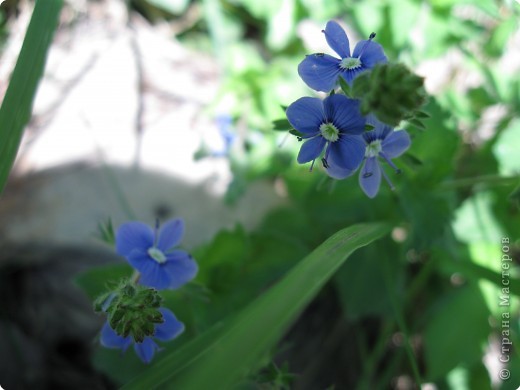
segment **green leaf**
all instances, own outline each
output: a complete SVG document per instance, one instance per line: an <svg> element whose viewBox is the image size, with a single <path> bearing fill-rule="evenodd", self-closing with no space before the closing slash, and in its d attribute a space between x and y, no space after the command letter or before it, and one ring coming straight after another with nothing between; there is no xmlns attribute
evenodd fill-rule
<svg viewBox="0 0 520 390"><path fill-rule="evenodd" d="M355 225L337 232L298 264L276 285L257 299L232 319L226 320L222 331L215 329L202 336L204 340L197 338L178 351L168 356L159 364L151 366L147 372L122 388L127 389L151 388L167 382L164 387L186 389L204 389L208 388L223 389L229 388L253 369L257 368L255 364L273 348L297 316L316 295L353 251L381 237L389 231L389 225L375 223ZM177 363L188 367L179 377L171 378L179 372Z"/></svg>
<svg viewBox="0 0 520 390"><path fill-rule="evenodd" d="M411 166L419 166L423 164L423 162L418 158L411 153L407 152L401 156L401 159L406 163Z"/></svg>
<svg viewBox="0 0 520 390"><path fill-rule="evenodd" d="M292 129L294 130L290 130L289 133L296 136L297 137L303 138L304 134L297 131L298 130Z"/></svg>
<svg viewBox="0 0 520 390"><path fill-rule="evenodd" d="M424 335L425 355L428 380L435 380L445 375L459 364L468 366L477 363L482 355L482 347L485 343L490 331L488 323L489 312L479 289L475 284L452 291L443 297L428 315L427 325Z"/></svg>
<svg viewBox="0 0 520 390"><path fill-rule="evenodd" d="M98 225L98 236L100 240L111 246L115 246L115 234L113 226L112 220L113 219L109 218L104 223L100 222Z"/></svg>
<svg viewBox="0 0 520 390"><path fill-rule="evenodd" d="M408 122L415 127L421 130L426 130L426 128L424 124L419 120L414 118L410 119L409 118Z"/></svg>
<svg viewBox="0 0 520 390"><path fill-rule="evenodd" d="M390 279L392 284L391 288L395 291L399 291L401 287L404 263L393 260L400 257L396 244L390 239L385 239L376 242L355 252L351 257L351 261L347 262L339 269L334 278L339 297L344 309L345 316L351 319L356 320L366 316L377 316L388 315L392 313L392 306L390 296L388 292L390 287L386 282L386 278ZM391 265L388 267L381 266L384 261Z"/></svg>
<svg viewBox="0 0 520 390"><path fill-rule="evenodd" d="M273 130L278 131L285 131L290 130L293 128L289 121L286 119L278 119L280 120L276 120L272 121L273 129Z"/></svg>
<svg viewBox="0 0 520 390"><path fill-rule="evenodd" d="M40 79L43 73L47 52L53 37L62 5L62 0L37 0L35 6L32 17L15 67L0 110L0 161L0 194L3 189L16 155L24 129L30 118L34 96Z"/></svg>
<svg viewBox="0 0 520 390"><path fill-rule="evenodd" d="M520 170L520 159L518 159L518 151L520 147L520 119L516 119L509 123L506 129L502 131L493 147L493 153L499 164L499 170L502 175L508 175L517 174Z"/></svg>
<svg viewBox="0 0 520 390"><path fill-rule="evenodd" d="M427 113L428 112L422 111L417 111L413 113L416 118L425 119L429 118L432 116Z"/></svg>
<svg viewBox="0 0 520 390"><path fill-rule="evenodd" d="M340 87L347 97L352 97L352 93L350 85L342 78L344 77L339 77L338 79Z"/></svg>

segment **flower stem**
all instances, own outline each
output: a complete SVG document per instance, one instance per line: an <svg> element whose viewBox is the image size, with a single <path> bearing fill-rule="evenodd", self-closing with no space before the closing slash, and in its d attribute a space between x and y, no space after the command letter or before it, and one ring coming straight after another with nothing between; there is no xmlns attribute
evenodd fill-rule
<svg viewBox="0 0 520 390"><path fill-rule="evenodd" d="M444 182L440 184L439 188L443 190L450 190L459 188L468 187L472 186L476 184L485 184L493 186L504 185L510 185L517 184L520 180L520 176L516 175L516 176L487 175L486 175L481 176L473 177L452 180Z"/></svg>
<svg viewBox="0 0 520 390"><path fill-rule="evenodd" d="M137 283L139 280L141 273L136 270L134 270L134 272L131 277L130 280L133 284L137 284Z"/></svg>

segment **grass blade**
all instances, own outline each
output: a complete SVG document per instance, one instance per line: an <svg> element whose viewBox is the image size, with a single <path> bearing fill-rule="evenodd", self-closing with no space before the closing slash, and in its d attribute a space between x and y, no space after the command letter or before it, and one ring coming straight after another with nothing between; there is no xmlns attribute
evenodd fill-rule
<svg viewBox="0 0 520 390"><path fill-rule="evenodd" d="M138 389L155 387L164 382L166 388L172 388L189 390L208 389L228 389L255 368L258 361L273 348L299 314L315 296L351 253L386 234L389 230L389 226L382 224L360 224L341 230L327 240L299 263L276 285L231 319L224 321L225 327L205 335L205 343L200 343L197 338L181 349L164 358L160 363L152 366L142 375L124 386L123 389ZM179 363L184 364L185 370L179 370Z"/></svg>
<svg viewBox="0 0 520 390"><path fill-rule="evenodd" d="M62 0L37 0L17 62L12 74L0 111L0 170L0 195L4 187L18 150L22 135L25 127L30 118L33 101L39 81L43 73L47 53L55 30L62 5Z"/></svg>

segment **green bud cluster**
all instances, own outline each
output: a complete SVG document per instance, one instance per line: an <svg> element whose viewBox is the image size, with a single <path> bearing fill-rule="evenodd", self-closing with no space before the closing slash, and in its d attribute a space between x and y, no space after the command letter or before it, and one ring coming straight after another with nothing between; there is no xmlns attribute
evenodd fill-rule
<svg viewBox="0 0 520 390"><path fill-rule="evenodd" d="M398 63L396 64L378 64L369 72L365 72L359 75L353 82L353 93L354 97L361 100L361 110L363 115L370 113L375 114L379 120L392 126L397 127L402 120L413 118L418 110L426 102L426 93L424 89L424 79L416 75L412 72L403 64Z"/></svg>
<svg viewBox="0 0 520 390"><path fill-rule="evenodd" d="M107 313L110 327L119 335L123 337L132 336L135 342L142 342L146 336L153 336L155 332L155 325L164 322L163 316L159 309L162 299L157 290L143 286L134 284L130 281L124 281L117 289L101 296L94 302L94 310L98 312L103 311Z"/></svg>

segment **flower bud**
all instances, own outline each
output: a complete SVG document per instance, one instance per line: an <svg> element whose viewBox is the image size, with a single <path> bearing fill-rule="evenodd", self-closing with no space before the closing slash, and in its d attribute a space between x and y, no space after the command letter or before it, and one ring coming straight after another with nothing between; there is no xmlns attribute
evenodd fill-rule
<svg viewBox="0 0 520 390"><path fill-rule="evenodd" d="M356 98L361 100L361 108L362 114L366 115L372 112L381 121L391 126L396 127L403 120L407 118L413 117L414 113L426 102L426 93L423 86L424 79L416 75L408 69L405 65L399 63L397 64L379 64L374 67L371 72L365 72L361 74L354 80L353 87L353 94Z"/></svg>
<svg viewBox="0 0 520 390"><path fill-rule="evenodd" d="M142 342L145 337L154 335L155 325L164 322L163 314L158 310L162 299L156 289L140 285L135 285L129 281L125 281L114 291L109 294L105 294L97 300L97 306L102 307L104 311L108 314L108 322L111 328L119 335L123 337L127 337L131 335L135 342ZM107 296L110 296L110 302L106 306Z"/></svg>

